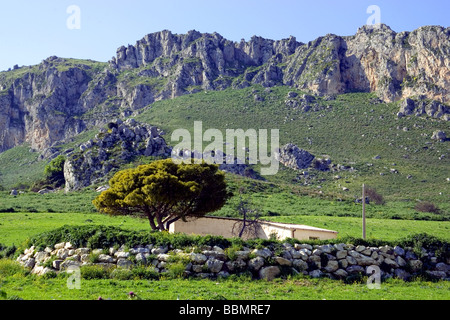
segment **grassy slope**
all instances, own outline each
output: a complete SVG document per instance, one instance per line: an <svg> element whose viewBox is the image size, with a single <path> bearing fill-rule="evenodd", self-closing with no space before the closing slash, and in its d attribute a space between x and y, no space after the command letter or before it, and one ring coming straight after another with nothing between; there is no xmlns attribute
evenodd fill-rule
<svg viewBox="0 0 450 320"><path fill-rule="evenodd" d="M368 102L372 95L362 93L341 95L334 101L323 101L319 99L319 103L332 108L316 112L302 113L288 108L283 104L287 93L293 89L277 86L267 93L261 86L239 90L227 90L219 92L201 92L155 103L136 119L162 127L167 132L166 139L170 144L170 134L174 129L181 128L192 130L193 121L202 120L204 129L215 128L224 131L228 128L279 128L281 143L293 142L318 156L328 154L333 162L356 167L357 173L339 172L343 179L333 180L335 173L310 171L317 176L308 187L292 181L298 174L292 170L281 167L277 176L268 176L266 182L255 182L230 176L230 182L235 191L244 184L253 202L259 205L266 219L314 225L339 231L341 235L360 236L359 221L361 206L354 203L353 199L358 196L363 182L377 189L388 200L385 206L367 205L367 218L378 218L369 223L368 232L369 237L395 239L414 232L427 232L448 239L449 222L381 220L385 218L432 220L443 217L448 220L450 205L448 201L448 183L444 180L449 174L449 159L439 160L436 156L446 152L445 143L431 141L430 134L437 129L447 130L448 124L432 120L414 117L397 120L394 114L399 108L394 104L382 104L372 105ZM77 213L91 213L95 211L91 203L95 193L87 191L84 193L41 195L25 194L16 199L4 192L0 201L0 210L14 209L18 212L38 211L39 214L2 214L2 218L9 219L14 215L35 227L24 226L16 240L8 236L0 241L10 243L15 242L22 238L63 224L69 220L72 224L82 223L87 219L98 220ZM36 161L37 154L28 152L28 148L24 145L0 154L1 184L10 187L18 182L27 182L41 177L45 163ZM441 215L419 214L413 209L417 199L428 200L437 203L441 209ZM60 149L70 148L95 136L95 129L76 137ZM234 216L236 197L216 215ZM48 211L70 213L71 219L67 219L66 215L54 215L52 222L44 222ZM253 97L255 93L265 98L263 102L255 102ZM12 236L14 231L6 231L9 222L5 221L1 227ZM389 174L389 168L396 168L400 174ZM378 154L382 157L379 161L371 158ZM409 127L408 133L396 128ZM342 186L349 187L349 192L342 192ZM312 139L312 144L307 143L307 138ZM405 178L410 173L414 179ZM380 177L379 172L387 173ZM403 158L406 153L410 159ZM109 223L104 219L100 223Z"/></svg>
<svg viewBox="0 0 450 320"><path fill-rule="evenodd" d="M333 163L352 166L358 170L356 173L341 172L342 179L334 181L332 173L316 173L316 179L311 185L315 187L321 186L323 193L341 193L344 186L351 190L346 193L355 197L359 195L362 182L375 188L388 199L403 199L412 200L419 199L444 203L448 202L449 183L445 180L450 174L449 170L450 158L438 159L441 154L448 154L447 143L435 142L430 139L432 132L437 129L449 131L449 124L429 119L414 117L397 120L395 114L398 110L397 104L382 104L372 105L368 102L373 95L362 93L341 95L334 101L319 101L325 106L330 105L331 109L316 112L312 111L305 113L291 109L284 104L287 93L293 89L285 87L276 87L268 94L261 86L239 90L228 89L220 92L203 92L174 99L156 102L136 119L162 127L167 133L166 140L170 142L171 132L178 128L185 128L193 132L193 121L203 121L203 130L210 128L220 129L224 134L226 129L273 128L280 130L280 144L292 142L318 156L329 155ZM266 177L270 182L289 182L297 176L293 170L283 169L277 175ZM255 92L264 98L264 102L255 102L253 97ZM391 167L397 169L399 174L390 174ZM380 155L382 159L376 160L371 159L376 155ZM403 127L408 127L409 131L403 131ZM407 175L412 175L413 179L407 179ZM313 142L310 146L308 139Z"/></svg>
<svg viewBox="0 0 450 320"><path fill-rule="evenodd" d="M7 245L18 245L28 238L39 233L52 230L65 225L110 225L132 230L150 230L147 220L128 217L110 217L98 214L80 213L76 212L58 213L15 213L0 213L0 243ZM394 241L412 234L425 232L445 240L450 241L450 222L426 221L397 220L381 219L367 219L366 223L367 229L367 237L370 239L380 239L388 241ZM349 217L307 216L296 216L264 217L274 221L309 225L321 228L336 230L339 232L338 239L346 236L361 237L361 219Z"/></svg>
<svg viewBox="0 0 450 320"><path fill-rule="evenodd" d="M100 296L104 299L121 300L129 299L128 292L133 291L140 299L157 300L213 300L218 299L239 300L339 300L450 300L450 283L442 281L434 283L421 281L408 283L401 280L391 280L384 282L379 290L369 290L365 283L355 284L345 284L339 281L327 279L313 279L299 278L285 281L277 280L273 282L261 281L249 281L232 279L228 280L190 280L179 279L158 281L136 280L81 280L81 290L71 290L67 288L67 278L46 279L20 276L4 277L0 276L0 280L4 280L3 290L9 297L16 296L28 300L97 300Z"/></svg>

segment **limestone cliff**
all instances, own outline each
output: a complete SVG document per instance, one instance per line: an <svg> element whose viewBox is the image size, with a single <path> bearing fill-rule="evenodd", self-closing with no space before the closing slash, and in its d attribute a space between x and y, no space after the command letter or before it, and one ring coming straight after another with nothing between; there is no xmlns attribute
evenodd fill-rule
<svg viewBox="0 0 450 320"><path fill-rule="evenodd" d="M355 35L343 37L329 34L305 44L297 41L294 37L277 41L254 36L248 41L233 42L216 33L202 33L194 31L179 35L166 30L146 35L134 45L122 46L108 63L51 57L36 66L18 68L0 74L0 152L23 143L29 143L33 149L40 150L47 148L92 126L106 125L111 119L127 117L158 100L170 98L203 90L222 90L226 88L243 88L257 83L266 87L285 85L295 87L316 94L325 95L359 91L376 92L383 101L395 101L416 96L444 103L450 103L450 29L437 26L425 26L411 32L395 32L385 25L374 26L363 26Z"/></svg>
<svg viewBox="0 0 450 320"><path fill-rule="evenodd" d="M101 128L95 139L86 142L80 145L79 150L69 153L64 165L65 190L70 191L77 190L88 186L105 178L109 172L119 168L119 166L132 160L136 157L143 156L166 157L170 155L171 149L167 146L165 141L161 135L161 131L155 127L139 123L133 119L129 119L124 123L120 120L108 123L109 130Z"/></svg>

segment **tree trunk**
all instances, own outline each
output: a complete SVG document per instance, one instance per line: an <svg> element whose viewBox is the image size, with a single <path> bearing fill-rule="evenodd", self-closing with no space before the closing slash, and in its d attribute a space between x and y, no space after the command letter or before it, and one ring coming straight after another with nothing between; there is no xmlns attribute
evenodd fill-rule
<svg viewBox="0 0 450 320"><path fill-rule="evenodd" d="M154 230L158 230L157 226L155 225L154 218L151 213L149 209L147 208L144 209L146 215L147 215L151 229Z"/></svg>

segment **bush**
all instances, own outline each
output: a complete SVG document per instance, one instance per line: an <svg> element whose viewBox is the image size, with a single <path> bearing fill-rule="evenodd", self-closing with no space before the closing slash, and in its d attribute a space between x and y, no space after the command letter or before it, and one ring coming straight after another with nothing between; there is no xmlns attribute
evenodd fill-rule
<svg viewBox="0 0 450 320"><path fill-rule="evenodd" d="M370 200L371 201L378 205L382 205L386 203L385 202L382 195L379 194L375 189L371 188L367 188L365 191L365 194Z"/></svg>
<svg viewBox="0 0 450 320"><path fill-rule="evenodd" d="M124 280L131 280L133 276L131 270L122 268L116 268L111 272L110 277L111 279Z"/></svg>
<svg viewBox="0 0 450 320"><path fill-rule="evenodd" d="M432 203L431 202L423 201L425 202L420 202L415 205L415 210L420 212L424 212L431 213L439 214L440 212L439 208Z"/></svg>
<svg viewBox="0 0 450 320"><path fill-rule="evenodd" d="M137 266L131 269L131 279L142 280L158 280L159 278L159 273L155 271L156 270L152 267Z"/></svg>
<svg viewBox="0 0 450 320"><path fill-rule="evenodd" d="M240 245L233 244L232 246L227 248L225 251L226 256L232 261L236 260L237 257L236 252L242 250L242 246Z"/></svg>
<svg viewBox="0 0 450 320"><path fill-rule="evenodd" d="M7 247L0 244L0 259L2 258L6 258L11 257L14 255L17 250L17 248L14 244L10 246L7 246Z"/></svg>
<svg viewBox="0 0 450 320"><path fill-rule="evenodd" d="M87 280L98 279L108 279L110 274L108 270L101 266L95 265L88 265L86 266L82 266L80 270L82 278Z"/></svg>
<svg viewBox="0 0 450 320"><path fill-rule="evenodd" d="M19 190L27 190L31 187L29 185L22 183L18 183L12 187L12 189Z"/></svg>
<svg viewBox="0 0 450 320"><path fill-rule="evenodd" d="M181 278L184 276L186 268L186 264L180 261L180 262L173 263L169 263L166 267L168 276L172 278Z"/></svg>
<svg viewBox="0 0 450 320"><path fill-rule="evenodd" d="M29 272L17 262L13 260L7 259L0 259L0 276L4 277L11 276L19 274L24 276L28 274Z"/></svg>

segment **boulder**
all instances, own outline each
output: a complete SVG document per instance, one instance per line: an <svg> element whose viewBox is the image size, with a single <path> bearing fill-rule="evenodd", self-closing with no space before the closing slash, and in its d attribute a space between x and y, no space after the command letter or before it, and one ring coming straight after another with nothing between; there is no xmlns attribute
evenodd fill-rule
<svg viewBox="0 0 450 320"><path fill-rule="evenodd" d="M404 256L405 254L405 250L402 248L398 246L397 246L395 247L394 248L394 254L397 256Z"/></svg>
<svg viewBox="0 0 450 320"><path fill-rule="evenodd" d="M202 264L206 262L207 260L207 259L206 255L199 253L191 253L190 256L190 260L194 263L198 264Z"/></svg>
<svg viewBox="0 0 450 320"><path fill-rule="evenodd" d="M343 278L345 278L349 275L348 274L345 270L341 269L339 269L337 270L332 274L341 279Z"/></svg>
<svg viewBox="0 0 450 320"><path fill-rule="evenodd" d="M36 262L41 263L39 262L44 262L49 256L50 258L50 254L43 251L41 251L36 253L35 253L34 257Z"/></svg>
<svg viewBox="0 0 450 320"><path fill-rule="evenodd" d="M33 269L35 265L35 259L33 258L28 258L30 259L25 260L23 264L24 267L26 268Z"/></svg>
<svg viewBox="0 0 450 320"><path fill-rule="evenodd" d="M417 259L415 260L409 260L408 263L410 268L412 272L419 272L422 268L423 266L423 262L421 260L417 260Z"/></svg>
<svg viewBox="0 0 450 320"><path fill-rule="evenodd" d="M446 134L445 132L440 130L437 130L433 132L431 139L435 140L444 141L447 139Z"/></svg>
<svg viewBox="0 0 450 320"><path fill-rule="evenodd" d="M210 258L206 261L206 265L209 271L213 273L217 273L220 272L224 263L224 261L216 259L217 258Z"/></svg>
<svg viewBox="0 0 450 320"><path fill-rule="evenodd" d="M365 271L365 269L361 266L357 265L353 265L349 267L347 267L345 271L351 274L360 273L366 272Z"/></svg>
<svg viewBox="0 0 450 320"><path fill-rule="evenodd" d="M399 266L395 261L389 258L385 258L384 261L384 263L391 267L396 268L400 267Z"/></svg>
<svg viewBox="0 0 450 320"><path fill-rule="evenodd" d="M308 268L308 263L301 259L294 259L292 263L293 267L297 269L298 271L303 272L301 271L306 271Z"/></svg>
<svg viewBox="0 0 450 320"><path fill-rule="evenodd" d="M60 243L56 244L54 246L55 251L57 249L61 249L65 247L65 242Z"/></svg>
<svg viewBox="0 0 450 320"><path fill-rule="evenodd" d="M440 262L436 264L436 270L438 271L442 271L448 273L450 272L450 266L442 262Z"/></svg>
<svg viewBox="0 0 450 320"><path fill-rule="evenodd" d="M272 256L272 251L267 248L262 248L264 249L254 249L251 253L257 257L268 258Z"/></svg>
<svg viewBox="0 0 450 320"><path fill-rule="evenodd" d="M407 265L406 261L400 256L397 256L395 260L395 262L400 266L398 267L403 267Z"/></svg>
<svg viewBox="0 0 450 320"><path fill-rule="evenodd" d="M255 258L249 260L248 265L248 267L252 270L257 271L264 265L265 261L263 257L259 256Z"/></svg>
<svg viewBox="0 0 450 320"><path fill-rule="evenodd" d="M337 261L333 260L329 260L327 264L324 269L328 272L331 273L337 271L339 269L339 265Z"/></svg>
<svg viewBox="0 0 450 320"><path fill-rule="evenodd" d="M111 256L104 254L100 254L98 257L98 261L101 262L106 263L110 263L114 262L114 260Z"/></svg>
<svg viewBox="0 0 450 320"><path fill-rule="evenodd" d="M259 277L268 281L271 281L278 276L281 272L280 268L276 266L268 266L270 267L265 267L260 270L259 273Z"/></svg>
<svg viewBox="0 0 450 320"><path fill-rule="evenodd" d="M202 252L208 257L212 257L220 260L225 261L227 257L223 250L219 251L215 250L206 250Z"/></svg>
<svg viewBox="0 0 450 320"><path fill-rule="evenodd" d="M396 277L401 279L405 281L409 280L410 276L411 277L410 273L409 273L403 269L399 268L396 268L394 272Z"/></svg>
<svg viewBox="0 0 450 320"><path fill-rule="evenodd" d="M236 258L237 259L247 260L249 257L250 251L237 251L235 252Z"/></svg>
<svg viewBox="0 0 450 320"><path fill-rule="evenodd" d="M60 269L61 264L65 261L63 260L54 260L52 264L52 267L57 270L61 270Z"/></svg>
<svg viewBox="0 0 450 320"><path fill-rule="evenodd" d="M144 253L139 253L135 255L136 263L145 264L147 264L147 260ZM158 256L158 260L166 262L169 260L169 256L165 254L161 254L159 255Z"/></svg>
<svg viewBox="0 0 450 320"><path fill-rule="evenodd" d="M427 270L426 273L430 278L439 280L447 278L446 277L446 272L440 271L433 271Z"/></svg>
<svg viewBox="0 0 450 320"><path fill-rule="evenodd" d="M82 264L81 262L72 260L66 260L60 264L60 270L62 271L66 270L70 268L76 267L80 267Z"/></svg>
<svg viewBox="0 0 450 320"><path fill-rule="evenodd" d="M314 270L308 273L309 276L313 278L319 278L323 276L323 272L321 270L317 269L315 270Z"/></svg>
<svg viewBox="0 0 450 320"><path fill-rule="evenodd" d="M277 261L275 262L282 266L292 266L292 261L289 260L281 257L275 257L275 259L273 260Z"/></svg>
<svg viewBox="0 0 450 320"><path fill-rule="evenodd" d="M400 105L400 109L399 112L405 115L409 115L413 114L414 111L416 106L414 100L408 98L404 100L403 100Z"/></svg>
<svg viewBox="0 0 450 320"><path fill-rule="evenodd" d="M347 252L348 254L347 250L341 250L336 252L336 257L338 260L343 259L345 259L347 256Z"/></svg>
<svg viewBox="0 0 450 320"><path fill-rule="evenodd" d="M123 258L119 258L117 261L117 267L127 269L131 268L134 264L133 262L127 259Z"/></svg>
<svg viewBox="0 0 450 320"><path fill-rule="evenodd" d="M314 159L315 156L306 151L291 143L286 145L279 149L279 151L276 155L277 160L284 165L295 170L305 169L309 167Z"/></svg>
<svg viewBox="0 0 450 320"><path fill-rule="evenodd" d="M114 253L114 256L119 259L122 258L126 259L127 258L131 255L129 254L131 253L122 251L118 251Z"/></svg>
<svg viewBox="0 0 450 320"><path fill-rule="evenodd" d="M37 266L30 272L33 274L35 274L39 276L42 276L49 273L54 272L53 270L47 267L41 266Z"/></svg>

